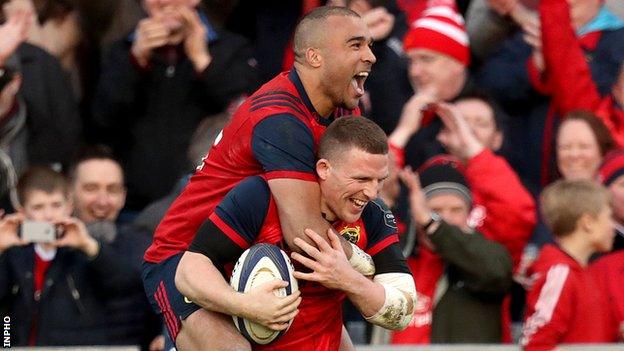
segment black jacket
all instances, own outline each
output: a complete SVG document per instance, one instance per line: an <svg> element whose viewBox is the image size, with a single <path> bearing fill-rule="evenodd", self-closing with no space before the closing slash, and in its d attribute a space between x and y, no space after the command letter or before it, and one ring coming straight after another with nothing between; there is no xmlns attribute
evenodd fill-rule
<svg viewBox="0 0 624 351"><path fill-rule="evenodd" d="M177 47L177 60L171 60L171 50L165 55L165 48L156 49L147 70L141 70L133 61L131 54L132 36L122 39L114 44L104 61L102 73L93 103L93 124L104 137L101 141L111 144L123 161L127 179L129 208L140 209L148 203L167 194L179 177L188 172L186 152L193 132L203 118L223 111L231 100L243 94L251 93L257 84L252 51L246 40L236 35L222 31L216 31L217 37L209 42L209 50L213 60L204 72L197 74L191 62L185 55L181 47Z"/></svg>
<svg viewBox="0 0 624 351"><path fill-rule="evenodd" d="M91 261L81 252L72 249L60 248L46 274L42 293L38 301L35 300L33 272L34 264L34 246L31 244L24 247L13 247L0 255L0 299L3 312L11 318L11 341L14 346L27 345L31 326L34 321L37 325L36 345L99 345L106 344L108 339L105 303L105 296L125 280L122 267L116 259L114 251L109 245L103 244L97 257Z"/></svg>

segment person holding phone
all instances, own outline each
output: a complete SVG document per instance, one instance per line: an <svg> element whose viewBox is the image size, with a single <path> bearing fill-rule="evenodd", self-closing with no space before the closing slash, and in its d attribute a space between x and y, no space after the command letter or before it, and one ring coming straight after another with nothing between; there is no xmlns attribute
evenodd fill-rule
<svg viewBox="0 0 624 351"><path fill-rule="evenodd" d="M7 312L11 319L11 346L70 345L83 345L106 344L108 337L104 296L114 289L123 273L123 262L117 258L112 247L91 237L82 221L70 216L73 207L69 195L69 186L64 176L46 167L32 167L21 176L17 188L18 197L21 204L17 213L6 216L0 220L0 308Z"/></svg>

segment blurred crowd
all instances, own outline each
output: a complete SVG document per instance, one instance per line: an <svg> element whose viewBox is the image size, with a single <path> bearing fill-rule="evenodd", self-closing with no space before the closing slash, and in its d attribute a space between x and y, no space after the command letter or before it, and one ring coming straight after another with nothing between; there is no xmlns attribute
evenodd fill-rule
<svg viewBox="0 0 624 351"><path fill-rule="evenodd" d="M617 0L348 0L259 1L181 0L1 0L0 53L0 297L2 316L11 316L13 345L141 345L142 349L163 350L162 323L151 311L141 284L142 257L161 218L180 192L234 110L254 90L293 64L292 33L299 18L313 8L324 4L349 7L364 19L374 40L371 51L377 57L360 102L362 115L375 121L388 134L393 164L379 195L399 218L399 235L419 293L413 320L405 331L391 333L371 327L353 308L345 307L345 325L355 343L486 343L519 342L528 347L551 332L566 342L621 342L624 338L624 274L624 146L624 2ZM50 242L27 243L21 234L29 221L54 223L65 235ZM430 210L460 230L429 236L418 219ZM580 313L588 302L595 314Z"/></svg>

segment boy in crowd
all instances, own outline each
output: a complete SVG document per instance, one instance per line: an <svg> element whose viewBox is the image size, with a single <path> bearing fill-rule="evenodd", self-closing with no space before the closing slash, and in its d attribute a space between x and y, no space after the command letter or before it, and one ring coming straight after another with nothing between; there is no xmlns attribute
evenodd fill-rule
<svg viewBox="0 0 624 351"><path fill-rule="evenodd" d="M17 212L0 220L0 306L11 318L11 341L14 346L29 345L88 345L107 344L108 330L104 297L112 288L113 277L123 272L123 266L115 256L109 245L90 236L83 222L70 216L72 209L67 181L62 175L46 167L35 167L25 172L18 183L18 195L21 205ZM55 226L60 234L55 240L48 242L29 243L20 236L20 228L25 229L24 222L29 220L49 223Z"/></svg>
<svg viewBox="0 0 624 351"><path fill-rule="evenodd" d="M538 258L530 269L532 285L527 295L527 317L520 342L525 350L553 350L560 343L586 343L613 342L616 338L616 329L611 320L607 298L587 268L590 256L597 252L608 252L613 245L614 233L610 203L610 196L607 190L596 182L580 180L559 180L545 189L541 197L541 206L544 220L556 239L558 245L545 245Z"/></svg>

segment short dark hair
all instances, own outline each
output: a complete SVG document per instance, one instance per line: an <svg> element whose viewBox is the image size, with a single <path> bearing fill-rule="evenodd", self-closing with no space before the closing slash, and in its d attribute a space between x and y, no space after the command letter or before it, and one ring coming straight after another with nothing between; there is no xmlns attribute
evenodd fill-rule
<svg viewBox="0 0 624 351"><path fill-rule="evenodd" d="M602 157L604 157L607 153L615 148L616 144L609 130L599 117L592 113L584 110L577 110L566 114L559 127L568 121L576 120L585 122L590 128L596 139Z"/></svg>
<svg viewBox="0 0 624 351"><path fill-rule="evenodd" d="M469 89L461 93L451 102L456 103L461 101L470 100L476 100L480 101L484 103L492 109L494 121L497 130L505 134L508 125L508 121L509 117L503 110L493 97L481 90L475 89Z"/></svg>
<svg viewBox="0 0 624 351"><path fill-rule="evenodd" d="M60 173L46 166L32 166L25 171L19 179L17 185L17 190L18 200L21 206L24 206L28 198L30 192L37 190L50 194L57 191L62 192L65 197L68 198L68 183L66 177Z"/></svg>
<svg viewBox="0 0 624 351"><path fill-rule="evenodd" d="M337 152L353 147L371 154L379 154L383 155L388 153L388 144L387 137L384 131L374 122L365 117L353 116L346 116L337 119L331 123L319 141L318 158L327 159L333 158Z"/></svg>
<svg viewBox="0 0 624 351"><path fill-rule="evenodd" d="M98 144L88 146L82 149L76 154L71 163L68 169L67 173L68 177L71 182L75 181L76 177L76 171L79 165L87 161L92 160L109 160L121 166L121 162L119 160L114 154L111 148L105 145Z"/></svg>
<svg viewBox="0 0 624 351"><path fill-rule="evenodd" d="M332 16L347 16L361 18L356 12L345 7L333 6L322 6L314 9L304 16L299 22L296 27L293 42L295 58L300 59L305 55L305 51L310 45L311 40L318 30L326 31L331 30L325 27L323 22Z"/></svg>

